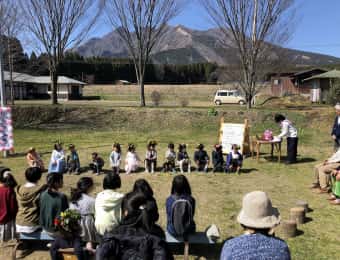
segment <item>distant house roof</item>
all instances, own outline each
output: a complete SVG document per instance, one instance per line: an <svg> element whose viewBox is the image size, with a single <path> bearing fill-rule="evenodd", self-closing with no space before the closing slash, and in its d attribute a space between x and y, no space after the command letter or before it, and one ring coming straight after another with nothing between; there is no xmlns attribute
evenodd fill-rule
<svg viewBox="0 0 340 260"><path fill-rule="evenodd" d="M340 80L340 71L338 70L333 70L317 75L313 76L304 80L304 81L308 81L314 79L334 79L339 78Z"/></svg>
<svg viewBox="0 0 340 260"><path fill-rule="evenodd" d="M50 76L33 76L28 74L22 73L13 72L12 77L14 82L30 83L37 84L51 84L51 80ZM58 79L58 84L65 84L73 85L71 84L78 85L86 85L86 83L77 80L64 76L59 76ZM10 74L8 71L4 71L4 80L9 82L10 78Z"/></svg>

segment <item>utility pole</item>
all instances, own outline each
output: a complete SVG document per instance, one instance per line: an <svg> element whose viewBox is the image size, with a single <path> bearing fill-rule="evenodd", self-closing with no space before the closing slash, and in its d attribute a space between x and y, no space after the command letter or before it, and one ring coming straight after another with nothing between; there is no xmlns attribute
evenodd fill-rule
<svg viewBox="0 0 340 260"><path fill-rule="evenodd" d="M4 45L0 44L0 88L1 102L1 107L4 107L6 103L6 99L5 92L6 94L5 87L4 79L3 62L3 46ZM3 157L6 158L7 156L7 152L5 149L3 152Z"/></svg>

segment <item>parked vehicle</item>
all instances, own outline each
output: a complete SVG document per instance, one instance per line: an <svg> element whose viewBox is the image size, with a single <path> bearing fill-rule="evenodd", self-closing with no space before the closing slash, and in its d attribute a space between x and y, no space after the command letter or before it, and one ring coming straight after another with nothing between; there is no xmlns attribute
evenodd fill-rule
<svg viewBox="0 0 340 260"><path fill-rule="evenodd" d="M218 90L215 95L214 99L214 103L217 105L228 104L238 104L242 105L246 104L246 100L245 99L240 93L238 90Z"/></svg>

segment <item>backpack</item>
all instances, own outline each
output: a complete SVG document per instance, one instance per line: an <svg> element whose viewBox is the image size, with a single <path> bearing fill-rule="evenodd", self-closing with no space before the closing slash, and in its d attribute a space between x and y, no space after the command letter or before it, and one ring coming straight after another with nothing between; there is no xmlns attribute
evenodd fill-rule
<svg viewBox="0 0 340 260"><path fill-rule="evenodd" d="M171 213L171 220L175 233L174 235L181 237L185 237L188 235L193 224L193 211L192 206L189 200L183 199L176 199L175 197L175 201L172 206Z"/></svg>

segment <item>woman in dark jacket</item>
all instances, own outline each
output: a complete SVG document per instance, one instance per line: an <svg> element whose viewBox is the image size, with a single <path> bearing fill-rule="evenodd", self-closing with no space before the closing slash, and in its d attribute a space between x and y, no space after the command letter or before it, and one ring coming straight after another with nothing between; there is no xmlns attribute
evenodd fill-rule
<svg viewBox="0 0 340 260"><path fill-rule="evenodd" d="M97 259L109 260L110 259L119 259L123 260L134 259L157 260L162 260L173 259L173 257L167 248L166 242L161 238L164 234L163 230L155 224L147 208L147 199L142 193L130 193L126 195L123 207L125 208L123 213L124 215L121 224L112 231L105 234L97 252Z"/></svg>

